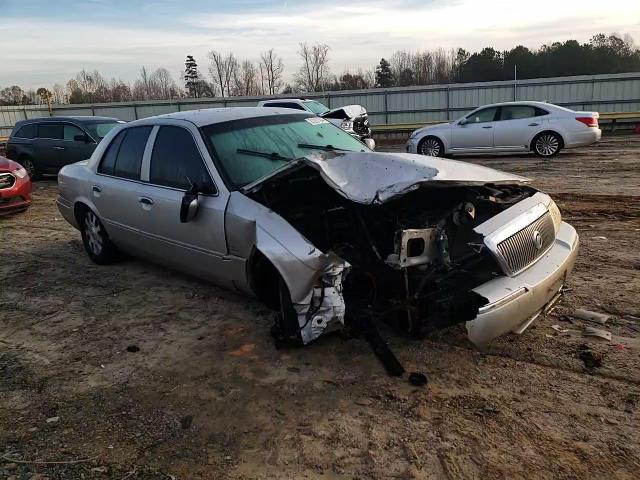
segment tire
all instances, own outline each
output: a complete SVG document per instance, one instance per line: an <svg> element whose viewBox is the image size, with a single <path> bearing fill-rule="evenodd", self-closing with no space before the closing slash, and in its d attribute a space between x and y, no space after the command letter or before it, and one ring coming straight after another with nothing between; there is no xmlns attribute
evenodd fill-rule
<svg viewBox="0 0 640 480"><path fill-rule="evenodd" d="M37 180L41 178L41 175L31 157L26 156L19 159L18 161L27 171L29 175L32 180Z"/></svg>
<svg viewBox="0 0 640 480"><path fill-rule="evenodd" d="M562 148L563 144L562 139L559 135L553 132L543 132L535 137L532 143L532 149L537 156L544 158L551 158L558 154Z"/></svg>
<svg viewBox="0 0 640 480"><path fill-rule="evenodd" d="M279 312L275 316L275 323L271 331L271 334L275 340L277 348L301 346L303 344L301 336L300 327L298 321L298 315L293 306L291 299L289 290L283 279L279 278Z"/></svg>
<svg viewBox="0 0 640 480"><path fill-rule="evenodd" d="M417 153L428 156L439 157L444 156L444 146L442 142L439 138L432 136L427 136L421 140L418 144L417 149Z"/></svg>
<svg viewBox="0 0 640 480"><path fill-rule="evenodd" d="M84 247L90 259L95 263L101 265L106 265L115 263L119 260L118 252L114 244L110 240L104 227L95 213L87 208L81 216L81 234Z"/></svg>

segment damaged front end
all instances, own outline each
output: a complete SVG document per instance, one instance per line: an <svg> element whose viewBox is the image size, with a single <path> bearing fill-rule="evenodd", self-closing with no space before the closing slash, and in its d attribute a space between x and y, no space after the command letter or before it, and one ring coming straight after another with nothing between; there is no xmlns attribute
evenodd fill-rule
<svg viewBox="0 0 640 480"><path fill-rule="evenodd" d="M380 319L421 338L433 330L466 322L472 341L479 343L521 326L536 312L522 312L525 316L507 321L492 314L484 321L482 315L495 308L504 292L521 284L521 273L550 252L562 223L557 208L549 197L526 185L526 179L466 163L398 154L346 153L316 156L246 189L245 195L276 213L321 252L330 252L304 295L292 295L289 318L295 311L295 325L304 344L346 323L357 325L364 319ZM528 307L537 311L551 300L538 293ZM562 273L563 279L572 265L572 261Z"/></svg>

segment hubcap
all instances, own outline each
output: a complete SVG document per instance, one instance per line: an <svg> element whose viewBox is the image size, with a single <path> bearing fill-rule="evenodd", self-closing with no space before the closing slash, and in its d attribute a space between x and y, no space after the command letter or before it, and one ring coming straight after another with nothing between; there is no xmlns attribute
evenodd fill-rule
<svg viewBox="0 0 640 480"><path fill-rule="evenodd" d="M102 245L103 241L101 233L101 227L99 222L96 216L92 212L88 212L85 216L85 231L86 239L91 250L95 255L99 255L102 250Z"/></svg>
<svg viewBox="0 0 640 480"><path fill-rule="evenodd" d="M549 156L555 154L558 150L559 146L559 142L557 138L553 135L548 134L540 136L536 143L536 151L541 155L545 156Z"/></svg>
<svg viewBox="0 0 640 480"><path fill-rule="evenodd" d="M440 155L440 150L441 150L439 142L436 139L430 138L423 141L421 145L421 154L429 156L434 156L436 157Z"/></svg>

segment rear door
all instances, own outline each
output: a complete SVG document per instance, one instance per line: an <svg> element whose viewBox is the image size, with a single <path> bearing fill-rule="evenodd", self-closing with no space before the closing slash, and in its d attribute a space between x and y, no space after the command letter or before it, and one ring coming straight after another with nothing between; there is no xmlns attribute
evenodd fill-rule
<svg viewBox="0 0 640 480"><path fill-rule="evenodd" d="M514 150L528 150L532 139L536 134L544 128L545 120L541 117L547 113L531 105L505 105L501 107L498 120L495 124L494 132L494 144L497 149Z"/></svg>
<svg viewBox="0 0 640 480"><path fill-rule="evenodd" d="M498 111L498 107L489 107L473 112L465 118L466 123L462 125L458 123L452 125L452 150L463 151L479 151L492 149L494 144L494 129L496 116Z"/></svg>
<svg viewBox="0 0 640 480"><path fill-rule="evenodd" d="M148 181L143 187L140 198L145 200L143 229L147 238L146 242L147 250L158 261L220 283L229 283L227 252L224 225L224 216L228 194L217 189L204 159L206 148L198 132L192 132L189 128L175 125L161 125L157 132L149 159L148 172L143 165L143 178ZM196 218L187 223L180 223L180 211L183 195L195 184L199 193L199 208Z"/></svg>
<svg viewBox="0 0 640 480"><path fill-rule="evenodd" d="M141 228L145 218L143 206L140 202L142 185L140 178L141 164L154 126L140 126L125 129L118 133L104 152L91 186L91 195L94 203L111 239L125 250L134 253L144 252L145 246Z"/></svg>
<svg viewBox="0 0 640 480"><path fill-rule="evenodd" d="M37 138L34 143L35 160L41 170L47 172L54 172L58 170L65 156L65 152L66 148L63 139L63 124L60 122L43 122L38 124L38 133Z"/></svg>

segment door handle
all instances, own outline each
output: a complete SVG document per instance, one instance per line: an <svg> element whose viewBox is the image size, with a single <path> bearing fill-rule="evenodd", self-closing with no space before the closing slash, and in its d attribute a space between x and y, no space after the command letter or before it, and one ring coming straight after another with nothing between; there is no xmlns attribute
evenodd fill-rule
<svg viewBox="0 0 640 480"><path fill-rule="evenodd" d="M490 129L494 127L490 126L484 126L481 128L486 129Z"/></svg>
<svg viewBox="0 0 640 480"><path fill-rule="evenodd" d="M92 185L92 190L94 193L98 193L98 194L102 192L102 190L100 186L94 185L93 187Z"/></svg>
<svg viewBox="0 0 640 480"><path fill-rule="evenodd" d="M63 146L54 146L51 148L58 150L64 150L67 148Z"/></svg>
<svg viewBox="0 0 640 480"><path fill-rule="evenodd" d="M531 123L527 126L531 126L531 127L535 126L539 126L541 124L537 123Z"/></svg>
<svg viewBox="0 0 640 480"><path fill-rule="evenodd" d="M154 204L153 200L147 197L139 197L138 201L142 204L145 205L150 206Z"/></svg>

